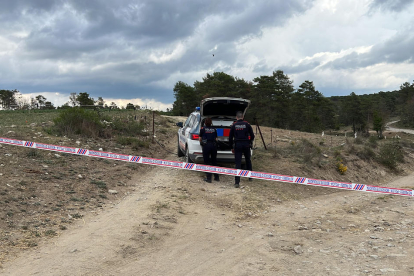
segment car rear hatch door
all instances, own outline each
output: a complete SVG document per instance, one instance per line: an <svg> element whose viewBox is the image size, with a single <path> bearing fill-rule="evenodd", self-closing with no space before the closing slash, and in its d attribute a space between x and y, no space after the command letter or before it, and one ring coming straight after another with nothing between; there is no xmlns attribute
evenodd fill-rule
<svg viewBox="0 0 414 276"><path fill-rule="evenodd" d="M200 115L204 117L223 117L230 118L234 119L238 111L242 112L244 116L250 104L250 100L240 98L224 97L214 97L210 98L202 99L200 106Z"/></svg>

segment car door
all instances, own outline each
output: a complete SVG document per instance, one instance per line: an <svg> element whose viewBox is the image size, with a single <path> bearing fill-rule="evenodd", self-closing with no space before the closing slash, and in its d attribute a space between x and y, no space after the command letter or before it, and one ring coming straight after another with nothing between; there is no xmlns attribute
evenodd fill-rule
<svg viewBox="0 0 414 276"><path fill-rule="evenodd" d="M180 131L180 147L184 153L185 151L186 142L187 140L190 128L190 124L194 117L194 116L192 113L187 119L184 124Z"/></svg>

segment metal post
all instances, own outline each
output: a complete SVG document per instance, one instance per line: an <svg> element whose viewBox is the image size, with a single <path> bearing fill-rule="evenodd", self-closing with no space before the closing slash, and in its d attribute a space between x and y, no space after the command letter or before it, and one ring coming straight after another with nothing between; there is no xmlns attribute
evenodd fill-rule
<svg viewBox="0 0 414 276"><path fill-rule="evenodd" d="M263 137L262 133L260 129L260 127L256 118L256 125L259 131L263 144L265 149L267 150L267 148Z"/></svg>
<svg viewBox="0 0 414 276"><path fill-rule="evenodd" d="M153 115L153 123L152 121L153 129L153 143L155 139L155 122L154 124L155 120L155 111L152 111Z"/></svg>
<svg viewBox="0 0 414 276"><path fill-rule="evenodd" d="M272 128L271 130L271 144L273 147L273 140L272 142L273 138L272 140L273 137L272 132Z"/></svg>

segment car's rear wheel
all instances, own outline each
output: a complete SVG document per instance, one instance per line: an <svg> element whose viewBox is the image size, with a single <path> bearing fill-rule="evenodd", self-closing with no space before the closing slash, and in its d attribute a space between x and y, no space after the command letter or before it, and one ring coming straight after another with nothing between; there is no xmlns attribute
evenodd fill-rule
<svg viewBox="0 0 414 276"><path fill-rule="evenodd" d="M186 149L185 158L185 162L188 163L193 163L193 162L190 157L189 154L189 150L187 145Z"/></svg>
<svg viewBox="0 0 414 276"><path fill-rule="evenodd" d="M184 154L181 149L180 146L179 142L179 138L178 137L177 146L177 153L178 157L180 157L184 156Z"/></svg>

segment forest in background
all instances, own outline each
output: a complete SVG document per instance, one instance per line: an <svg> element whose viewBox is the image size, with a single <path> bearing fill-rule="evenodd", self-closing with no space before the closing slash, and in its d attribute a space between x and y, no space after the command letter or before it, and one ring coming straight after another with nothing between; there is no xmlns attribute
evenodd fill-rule
<svg viewBox="0 0 414 276"><path fill-rule="evenodd" d="M237 97L251 100L251 105L245 119L253 123L257 120L262 125L271 127L311 132L317 132L330 129L338 129L342 126L351 126L354 132L367 133L369 129L375 129L381 137L387 120L391 117L399 117L401 126L414 127L414 80L412 84L407 82L401 85L399 90L388 92L380 92L372 94L357 95L353 92L346 96L339 96L325 97L315 87L312 81L306 81L294 89L293 82L282 70L276 70L269 76L257 77L250 81L231 76L223 72L216 72L207 75L200 81L196 81L193 86L187 84L181 81L177 82L174 87L174 94L175 100L172 111L173 115L179 115L186 116L192 112L202 99L212 97Z"/></svg>

